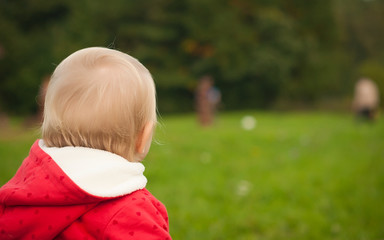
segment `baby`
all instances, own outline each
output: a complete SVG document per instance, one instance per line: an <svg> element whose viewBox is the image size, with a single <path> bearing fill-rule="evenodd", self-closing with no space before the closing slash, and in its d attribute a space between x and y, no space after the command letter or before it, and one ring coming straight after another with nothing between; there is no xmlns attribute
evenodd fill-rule
<svg viewBox="0 0 384 240"><path fill-rule="evenodd" d="M38 240L51 239L141 239L171 239L168 229L168 217L165 207L145 188L147 180L143 174L144 168L141 162L149 151L156 122L156 107L155 86L149 71L136 59L119 51L98 47L79 50L61 62L54 71L47 90L44 108L44 121L42 125L42 140L37 140L31 148L29 156L25 159L13 178L0 189L0 239L34 239Z"/></svg>

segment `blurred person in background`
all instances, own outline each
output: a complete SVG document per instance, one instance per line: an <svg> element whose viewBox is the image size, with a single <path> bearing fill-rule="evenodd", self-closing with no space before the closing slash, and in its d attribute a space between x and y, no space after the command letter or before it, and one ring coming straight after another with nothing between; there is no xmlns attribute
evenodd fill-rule
<svg viewBox="0 0 384 240"><path fill-rule="evenodd" d="M371 120L369 121L375 120L378 114L379 106L379 91L377 85L370 79L366 78L362 78L355 84L355 89L353 103L353 109L356 115L359 119L366 120Z"/></svg>
<svg viewBox="0 0 384 240"><path fill-rule="evenodd" d="M198 118L199 122L201 126L208 126L213 124L215 115L216 112L221 100L221 94L218 88L214 87L214 82L211 76L206 75L201 78L198 84L196 92L196 106Z"/></svg>

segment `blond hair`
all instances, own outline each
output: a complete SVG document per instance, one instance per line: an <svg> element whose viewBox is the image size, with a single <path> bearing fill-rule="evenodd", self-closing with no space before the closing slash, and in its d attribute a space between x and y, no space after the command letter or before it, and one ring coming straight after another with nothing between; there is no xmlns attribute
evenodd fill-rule
<svg viewBox="0 0 384 240"><path fill-rule="evenodd" d="M156 108L155 85L149 72L138 60L120 51L98 47L93 47L80 50L70 55L59 64L52 75L46 94L44 110L44 120L42 126L42 137L45 143L49 147L80 146L104 150L120 155L130 161L135 161L135 145L146 123L151 122L156 122Z"/></svg>

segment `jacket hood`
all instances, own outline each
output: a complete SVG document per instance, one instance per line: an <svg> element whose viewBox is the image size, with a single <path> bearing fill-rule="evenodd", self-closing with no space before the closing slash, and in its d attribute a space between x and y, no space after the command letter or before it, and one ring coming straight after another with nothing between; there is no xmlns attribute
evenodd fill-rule
<svg viewBox="0 0 384 240"><path fill-rule="evenodd" d="M29 156L25 159L13 178L0 189L0 239L26 239L26 233L33 233L27 238L30 239L38 235L40 239L51 239L85 213L101 202L129 194L145 187L147 180L143 174L144 166L140 163L132 163L117 155L105 151L81 147L48 148L42 140L37 140L31 148Z"/></svg>

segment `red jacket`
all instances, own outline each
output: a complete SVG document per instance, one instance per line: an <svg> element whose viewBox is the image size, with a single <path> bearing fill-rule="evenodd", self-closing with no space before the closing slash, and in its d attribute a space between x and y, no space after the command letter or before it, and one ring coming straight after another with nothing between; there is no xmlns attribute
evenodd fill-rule
<svg viewBox="0 0 384 240"><path fill-rule="evenodd" d="M24 161L13 178L0 189L0 239L4 240L13 239L29 240L62 239L101 239L105 240L124 239L138 239L142 240L151 239L171 239L168 229L168 217L165 207L149 191L145 189L146 179L143 174L144 166L140 163L129 162L117 155L105 151L79 147L47 148L41 139L33 144L29 155Z"/></svg>

